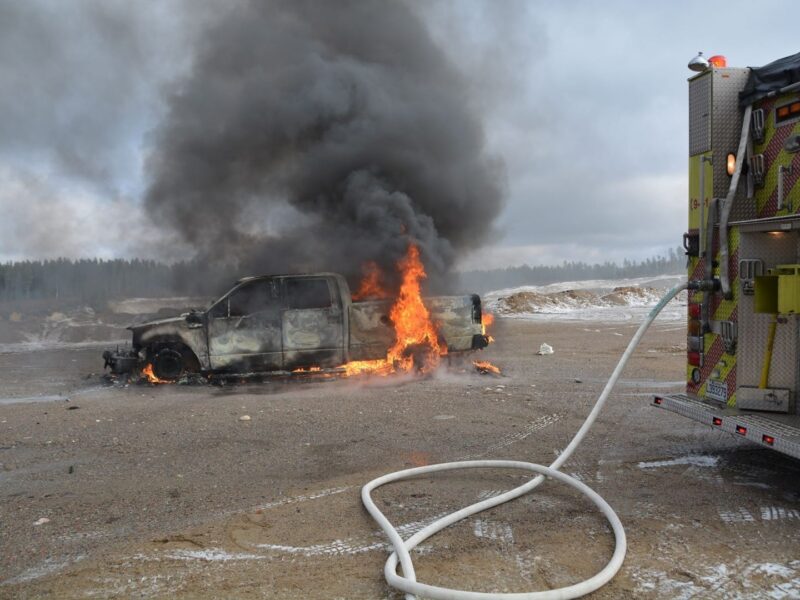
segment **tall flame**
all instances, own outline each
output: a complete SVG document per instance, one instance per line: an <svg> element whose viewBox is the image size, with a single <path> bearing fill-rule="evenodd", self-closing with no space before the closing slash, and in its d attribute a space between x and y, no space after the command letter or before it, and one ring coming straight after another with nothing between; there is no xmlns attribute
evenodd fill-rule
<svg viewBox="0 0 800 600"><path fill-rule="evenodd" d="M397 371L409 372L415 368L422 372L429 372L437 367L442 356L447 354L447 348L440 340L439 334L422 299L421 281L427 277L417 245L410 244L405 257L398 262L397 266L402 276L402 280L398 296L391 309L389 316L395 329L396 341L388 351L385 359L365 361L353 361L343 366L348 376L368 372L380 374L387 374Z"/></svg>
<svg viewBox="0 0 800 600"><path fill-rule="evenodd" d="M488 337L487 338L489 343L494 343L494 338L490 335L488 335L488 329L494 322L495 318L493 314L485 312L483 312L481 321L482 323L482 334Z"/></svg>
<svg viewBox="0 0 800 600"><path fill-rule="evenodd" d="M437 330L430 318L430 314L423 302L420 281L428 276L421 261L418 246L410 244L405 257L399 261L398 267L403 277L398 297L390 312L390 319L394 324L396 335L396 342L389 350L387 359L398 365L401 370L409 371L414 367L416 354L418 368L434 368L438 365L440 356L447 354L447 348L442 344Z"/></svg>
<svg viewBox="0 0 800 600"><path fill-rule="evenodd" d="M364 276L359 285L359 289L352 293L352 299L356 301L371 299L388 298L390 294L383 285L382 281L382 274L380 269L375 261L369 261L363 265L362 270Z"/></svg>

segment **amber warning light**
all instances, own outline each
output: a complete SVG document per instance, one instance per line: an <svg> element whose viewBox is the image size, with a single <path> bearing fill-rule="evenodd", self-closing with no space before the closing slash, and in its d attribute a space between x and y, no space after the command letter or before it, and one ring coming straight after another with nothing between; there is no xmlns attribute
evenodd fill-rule
<svg viewBox="0 0 800 600"><path fill-rule="evenodd" d="M721 55L713 55L708 60L709 64L714 67L721 68L727 67L727 60L725 56Z"/></svg>

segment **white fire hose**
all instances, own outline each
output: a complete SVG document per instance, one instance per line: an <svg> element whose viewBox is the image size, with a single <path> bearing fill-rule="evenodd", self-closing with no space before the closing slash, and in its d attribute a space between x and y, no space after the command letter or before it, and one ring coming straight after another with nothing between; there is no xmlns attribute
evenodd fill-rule
<svg viewBox="0 0 800 600"><path fill-rule="evenodd" d="M670 300L687 287L686 282L672 288L650 312L631 340L590 413L567 447L549 467L527 462L498 460L481 460L444 463L398 471L372 480L362 488L362 503L389 538L395 550L385 562L384 573L388 585L406 593L406 600L415 600L416 596L440 600L544 600L577 598L596 590L612 579L621 567L626 553L626 537L621 521L613 510L601 496L580 481L558 470L578 447L594 423L634 350L653 321ZM571 486L584 494L598 507L610 524L615 537L615 550L608 564L594 576L577 584L547 591L515 593L492 593L457 590L417 582L410 551L427 539L444 528L468 517L519 497L535 489L546 478L556 479ZM539 474L524 484L500 495L473 504L436 520L406 540L402 539L394 527L373 502L371 494L374 489L389 483L437 472L476 468L512 468L530 471ZM397 573L398 562L402 567L402 576Z"/></svg>

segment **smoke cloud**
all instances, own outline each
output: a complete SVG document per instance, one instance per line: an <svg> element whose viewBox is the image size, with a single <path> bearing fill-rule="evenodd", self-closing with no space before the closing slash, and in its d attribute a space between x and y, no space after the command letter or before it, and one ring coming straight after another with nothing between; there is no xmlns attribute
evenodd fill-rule
<svg viewBox="0 0 800 600"><path fill-rule="evenodd" d="M260 273L329 269L356 277L363 262L373 259L389 272L412 240L419 244L430 275L440 282L459 254L485 243L502 206L504 183L503 165L486 151L481 120L471 104L466 81L431 38L420 16L405 4L378 0L327 2L273 0L240 2L220 15L198 40L190 73L170 89L166 116L156 132L147 165L149 184L144 203L155 222L176 230L204 261L233 264L241 271Z"/></svg>

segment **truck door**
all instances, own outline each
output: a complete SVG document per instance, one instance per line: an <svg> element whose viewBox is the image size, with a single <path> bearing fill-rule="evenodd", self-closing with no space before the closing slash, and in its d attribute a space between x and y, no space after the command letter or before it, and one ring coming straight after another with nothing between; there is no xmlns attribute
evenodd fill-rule
<svg viewBox="0 0 800 600"><path fill-rule="evenodd" d="M344 362L344 321L341 297L338 289L328 277L284 277L285 308L282 319L282 330L285 368L307 367L311 366L330 367L338 366Z"/></svg>
<svg viewBox="0 0 800 600"><path fill-rule="evenodd" d="M211 368L217 370L227 370L240 372L282 369L281 304L279 282L270 278L245 283L236 288L211 308L208 314L208 339Z"/></svg>

